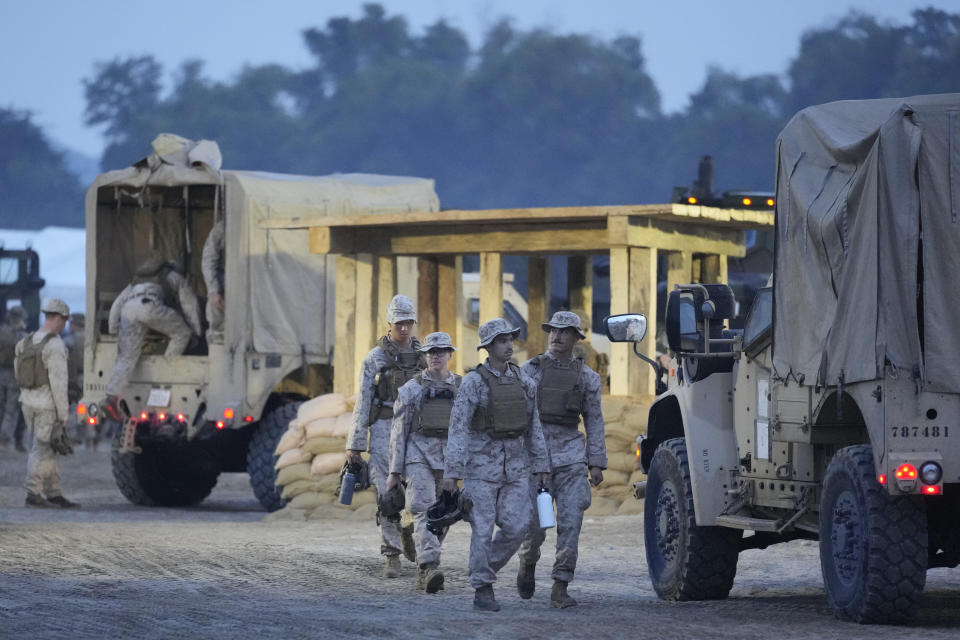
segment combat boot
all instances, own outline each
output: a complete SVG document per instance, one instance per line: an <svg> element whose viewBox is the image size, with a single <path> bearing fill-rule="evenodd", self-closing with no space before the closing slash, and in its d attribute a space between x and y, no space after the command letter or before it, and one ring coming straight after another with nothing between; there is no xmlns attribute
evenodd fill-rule
<svg viewBox="0 0 960 640"><path fill-rule="evenodd" d="M396 578L400 576L401 571L401 567L398 555L387 555L385 558L385 564L382 573L382 578Z"/></svg>
<svg viewBox="0 0 960 640"><path fill-rule="evenodd" d="M523 599L530 599L534 595L535 589L535 564L528 564L521 562L517 577L517 589L519 596Z"/></svg>
<svg viewBox="0 0 960 640"><path fill-rule="evenodd" d="M416 546L413 535L414 529L414 523L411 522L401 528L401 545L403 554L406 559L413 563L417 562Z"/></svg>
<svg viewBox="0 0 960 640"><path fill-rule="evenodd" d="M422 572L424 588L427 593L435 593L443 589L444 581L444 574L440 571L436 562L422 564L420 570Z"/></svg>
<svg viewBox="0 0 960 640"><path fill-rule="evenodd" d="M56 506L53 503L49 502L42 496L38 494L28 492L25 501L25 506L30 507L48 508Z"/></svg>
<svg viewBox="0 0 960 640"><path fill-rule="evenodd" d="M48 502L61 508L79 508L81 504L70 501L61 495L47 498L47 502Z"/></svg>
<svg viewBox="0 0 960 640"><path fill-rule="evenodd" d="M415 583L415 588L418 590L425 590L426 584L426 569L422 566L418 568L418 572L417 577Z"/></svg>
<svg viewBox="0 0 960 640"><path fill-rule="evenodd" d="M551 594L550 603L551 608L566 608L578 605L575 599L568 595L567 590L568 583L560 580L555 580Z"/></svg>
<svg viewBox="0 0 960 640"><path fill-rule="evenodd" d="M476 589L473 607L475 610L488 611L498 611L502 608L495 598L492 585L486 585Z"/></svg>

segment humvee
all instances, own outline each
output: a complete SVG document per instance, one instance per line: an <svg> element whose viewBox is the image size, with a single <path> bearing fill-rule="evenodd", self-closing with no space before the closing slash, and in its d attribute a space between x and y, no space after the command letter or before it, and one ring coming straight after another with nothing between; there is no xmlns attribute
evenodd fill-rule
<svg viewBox="0 0 960 640"><path fill-rule="evenodd" d="M659 597L676 601L726 598L734 582L739 552L800 538L818 539L826 599L839 618L865 623L890 623L908 619L918 606L929 567L956 567L960 560L960 324L955 305L960 295L960 94L841 102L806 108L792 119L778 138L775 263L772 283L759 292L742 330L730 331L723 325L733 314L732 293L726 284L680 284L669 294L665 327L675 364L667 387L650 408L646 438L641 443L641 465L646 473L644 530L650 578ZM612 341L638 341L626 331L643 316L609 317L606 325Z"/></svg>
<svg viewBox="0 0 960 640"><path fill-rule="evenodd" d="M200 141L161 156L157 153L127 169L105 173L96 179L86 195L88 336L85 348L84 396L77 408L81 419L93 424L107 419L104 403L105 387L117 358L118 338L107 331L110 306L133 276L144 255L158 255L177 264L192 284L203 310L206 293L200 264L203 243L216 220L225 220L224 286L225 320L223 331L194 337L182 357L164 358L165 336L152 333L119 403L126 416L117 433L112 454L113 473L122 495L139 505L181 506L199 503L212 491L220 472L249 472L254 495L268 511L283 505L275 483L273 449L302 400L330 390L332 355L334 347L334 259L310 252L308 230L292 228L290 218L439 210L432 180L362 174L340 174L316 177L247 171L226 171L206 163L213 143Z"/></svg>

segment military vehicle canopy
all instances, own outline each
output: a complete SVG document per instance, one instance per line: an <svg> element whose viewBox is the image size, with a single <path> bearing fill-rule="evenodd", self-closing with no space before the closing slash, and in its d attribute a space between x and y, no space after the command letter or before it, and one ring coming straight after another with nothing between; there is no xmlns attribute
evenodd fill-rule
<svg viewBox="0 0 960 640"><path fill-rule="evenodd" d="M777 172L774 366L778 376L803 377L806 382L832 385L880 378L889 363L891 375L914 376L925 390L960 393L960 315L955 308L960 296L960 93L893 99L835 102L799 111L782 132L777 142Z"/></svg>

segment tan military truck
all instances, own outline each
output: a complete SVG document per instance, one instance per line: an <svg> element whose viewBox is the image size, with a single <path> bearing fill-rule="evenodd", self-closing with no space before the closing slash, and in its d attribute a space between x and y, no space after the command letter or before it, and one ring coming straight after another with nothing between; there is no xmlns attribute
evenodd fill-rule
<svg viewBox="0 0 960 640"><path fill-rule="evenodd" d="M775 271L772 285L759 293L742 331L725 331L723 322L733 314L732 295L727 285L681 285L669 294L666 322L668 341L678 365L668 389L652 405L640 460L648 476L644 506L646 555L654 588L664 600L724 599L733 585L739 551L800 538L818 539L826 597L838 617L864 623L892 623L907 618L918 607L929 567L956 567L960 560L960 319L956 309L960 287L960 94L842 102L807 108L794 117L778 138ZM629 341L630 316L608 319L611 340Z"/></svg>
<svg viewBox="0 0 960 640"><path fill-rule="evenodd" d="M208 496L221 472L248 472L255 496L268 511L284 504L275 485L274 446L302 400L329 390L334 339L334 258L310 252L308 231L290 226L290 218L439 210L432 180L359 174L313 177L246 171L218 171L219 152L206 143L192 144L163 155L158 152L132 167L99 175L86 194L88 338L85 349L84 395L80 408L84 421L105 421L105 386L117 359L118 339L107 331L111 303L129 282L144 255L158 254L182 268L203 306L207 293L201 271L201 253L207 235L217 219L225 221L224 283L225 321L222 333L194 336L184 355L169 359L163 356L165 336L152 333L118 405L128 416L119 428L112 455L113 473L122 494L137 505L194 505Z"/></svg>

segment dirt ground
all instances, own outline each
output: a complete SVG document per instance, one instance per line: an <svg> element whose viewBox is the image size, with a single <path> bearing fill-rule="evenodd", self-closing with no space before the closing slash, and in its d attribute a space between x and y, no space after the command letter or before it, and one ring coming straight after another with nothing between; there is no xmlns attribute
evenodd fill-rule
<svg viewBox="0 0 960 640"><path fill-rule="evenodd" d="M840 622L833 618L823 594L816 544L804 540L741 555L736 583L728 600L708 603L668 603L657 600L647 577L639 516L609 516L585 521L577 578L569 590L581 606L562 611L549 608L549 564L541 562L534 599L521 601L515 592L516 558L502 571L495 591L504 609L498 613L474 613L466 573L469 526L459 523L451 531L444 549L445 589L434 596L413 590L415 567L405 561L402 579L379 579L378 534L371 520L265 521L244 474L224 474L209 500L193 509L147 509L128 504L114 486L107 451L80 451L61 464L66 496L83 504L79 511L25 509L23 503L24 454L0 450L0 638L287 638L770 638L890 638L894 631ZM915 625L895 631L898 637L956 638L960 624L960 570L935 569L928 574L926 594Z"/></svg>

